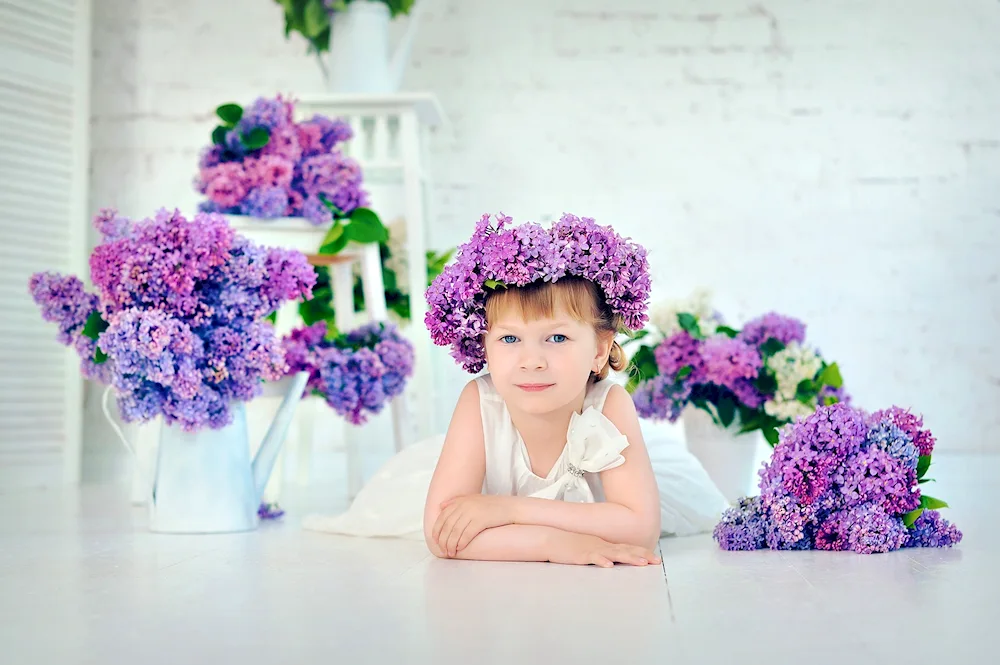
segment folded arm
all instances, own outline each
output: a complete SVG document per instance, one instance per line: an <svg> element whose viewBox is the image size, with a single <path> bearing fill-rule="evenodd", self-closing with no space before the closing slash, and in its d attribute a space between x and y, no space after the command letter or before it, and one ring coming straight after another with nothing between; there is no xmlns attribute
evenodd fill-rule
<svg viewBox="0 0 1000 665"><path fill-rule="evenodd" d="M615 385L609 392L603 413L628 440L629 444L621 453L626 462L615 468L600 473L606 501L593 503L579 503L527 497L503 497L511 502L511 512L514 524L549 526L564 530L594 535L611 542L631 544L644 547L654 547L660 536L660 505L658 489L633 402L624 389Z"/></svg>
<svg viewBox="0 0 1000 665"><path fill-rule="evenodd" d="M660 535L660 512L658 491L633 404L626 392L618 386L611 389L603 413L630 442L622 454L626 463L601 473L606 502L574 503L556 500L526 497L484 496L481 491L485 460L476 386L465 391L475 396L475 412L465 413L474 400L462 393L425 506L425 538L429 547L436 555L463 558L496 558L508 561L511 555L527 560L546 560L536 547L545 547L557 533L515 527L543 527L557 532L590 535L611 543L624 544L653 549ZM512 553L502 549L508 534L519 542L510 543ZM477 426L478 438L470 431Z"/></svg>

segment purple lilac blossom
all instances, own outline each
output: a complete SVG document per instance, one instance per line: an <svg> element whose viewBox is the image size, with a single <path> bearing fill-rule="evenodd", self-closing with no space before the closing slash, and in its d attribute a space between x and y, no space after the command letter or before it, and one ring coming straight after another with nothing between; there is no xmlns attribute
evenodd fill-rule
<svg viewBox="0 0 1000 665"><path fill-rule="evenodd" d="M335 217L318 198L322 195L338 209L337 216L345 218L358 208L369 205L368 193L363 186L363 176L359 163L341 151L342 144L352 138L353 132L347 121L316 115L304 122L294 121L294 103L279 96L275 98L259 98L246 110L235 128L227 132L223 146L211 146L202 151L199 161L199 173L194 182L195 189L207 198L198 204L201 211L244 215L267 219L282 217L301 217L317 225L329 224ZM258 127L268 131L268 143L261 148L247 151L240 138Z"/></svg>
<svg viewBox="0 0 1000 665"><path fill-rule="evenodd" d="M320 321L311 326L297 328L284 338L283 343L289 363L289 373L306 371L310 373L309 389L323 396L331 407L353 424L363 424L371 414L378 414L387 402L403 392L407 380L412 376L415 356L412 344L400 334L394 325L377 322L371 323L333 339L327 339L327 323Z"/></svg>
<svg viewBox="0 0 1000 665"><path fill-rule="evenodd" d="M510 287L524 286L537 281L555 282L567 274L589 280L600 286L612 312L621 317L624 327L638 330L646 323L650 284L648 260L643 247L619 235L610 226L600 226L592 219L566 214L548 230L533 222L510 227L511 217L496 215L496 226L492 226L489 214L482 217L469 241L459 247L456 260L445 268L427 289L428 310L425 323L435 344L451 347L451 356L472 374L478 372L486 365L481 336L486 328L485 308L487 281L492 280Z"/></svg>
<svg viewBox="0 0 1000 665"><path fill-rule="evenodd" d="M797 319L779 314L775 312L770 312L748 322L743 328L737 338L753 346L758 346L772 338L777 340L786 346L793 341L801 343L805 342L805 324Z"/></svg>
<svg viewBox="0 0 1000 665"><path fill-rule="evenodd" d="M903 547L950 547L961 541L962 533L933 510L923 510L908 530L902 517L919 507L921 494L916 476L917 450L913 434L931 437L930 433L920 429L921 419L895 406L871 415L843 403L818 408L815 413L781 429L781 439L761 471L760 496L744 500L737 506L726 511L715 531L715 539L724 550L765 549L818 549L866 554L890 552Z"/></svg>
<svg viewBox="0 0 1000 665"><path fill-rule="evenodd" d="M163 415L166 422L190 431L206 426L218 429L231 421L230 402L250 400L261 392L261 381L279 379L285 371L284 353L271 325L260 320L287 300L309 297L317 275L301 253L283 249L260 247L237 235L220 215L201 213L188 220L177 211L162 210L152 218L134 222L117 216L113 211L102 211L93 221L105 240L91 253L91 277L98 295L86 295L77 279L42 273L34 275L29 286L45 318L60 323L59 340L80 353L84 376L114 386L124 421L133 422ZM95 311L106 326L94 340L84 335L82 322Z"/></svg>

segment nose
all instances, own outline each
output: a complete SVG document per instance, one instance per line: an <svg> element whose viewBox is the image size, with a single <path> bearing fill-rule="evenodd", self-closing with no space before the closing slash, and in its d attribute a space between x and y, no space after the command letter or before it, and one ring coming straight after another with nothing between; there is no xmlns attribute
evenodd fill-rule
<svg viewBox="0 0 1000 665"><path fill-rule="evenodd" d="M524 345L520 360L520 368L524 370L544 370L547 366L547 362L544 354L542 350L533 345Z"/></svg>

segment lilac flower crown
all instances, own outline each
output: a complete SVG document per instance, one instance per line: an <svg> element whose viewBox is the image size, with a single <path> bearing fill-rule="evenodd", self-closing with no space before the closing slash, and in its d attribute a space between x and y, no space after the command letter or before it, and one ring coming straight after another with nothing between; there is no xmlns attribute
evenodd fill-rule
<svg viewBox="0 0 1000 665"><path fill-rule="evenodd" d="M426 292L428 307L425 323L435 344L452 347L451 356L471 373L479 372L485 365L485 351L481 340L487 326L485 305L489 290L509 286L525 286L537 281L554 282L566 276L575 276L592 281L603 290L607 304L614 315L620 316L625 327L633 330L642 328L646 324L650 283L646 248L618 235L610 226L598 226L593 219L566 214L548 230L531 222L507 228L512 218L496 214L496 226L491 226L488 213L478 223L470 240L459 247L456 261L450 265L431 283Z"/></svg>

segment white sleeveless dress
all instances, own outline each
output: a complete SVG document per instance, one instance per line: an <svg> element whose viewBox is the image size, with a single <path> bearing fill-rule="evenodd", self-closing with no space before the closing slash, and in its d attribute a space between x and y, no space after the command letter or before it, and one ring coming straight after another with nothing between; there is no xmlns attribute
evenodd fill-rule
<svg viewBox="0 0 1000 665"><path fill-rule="evenodd" d="M627 439L603 413L604 404L613 382L605 380L590 384L581 413L572 416L564 449L548 474L543 479L532 471L527 449L488 373L476 378L484 431L486 470L482 491L489 495L526 496L578 502L605 501L599 473L623 464L626 460L620 453L629 445ZM392 457L363 488L345 513L335 516L307 516L302 526L309 530L354 536L423 539L423 510L431 479L444 442L444 435L438 435L415 443ZM678 444L647 442L660 494L662 534L681 536L710 532L728 504L696 458Z"/></svg>

